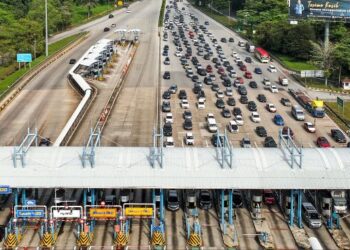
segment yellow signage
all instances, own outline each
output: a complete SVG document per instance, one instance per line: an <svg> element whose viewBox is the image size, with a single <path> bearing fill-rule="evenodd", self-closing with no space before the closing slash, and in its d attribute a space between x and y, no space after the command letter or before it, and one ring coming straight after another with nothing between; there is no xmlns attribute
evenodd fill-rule
<svg viewBox="0 0 350 250"><path fill-rule="evenodd" d="M117 4L119 6L123 6L123 1L118 1Z"/></svg>
<svg viewBox="0 0 350 250"><path fill-rule="evenodd" d="M89 217L94 218L116 218L117 216L117 209L115 208L90 208L89 213Z"/></svg>
<svg viewBox="0 0 350 250"><path fill-rule="evenodd" d="M125 208L125 216L153 216L153 208L151 207L147 208L141 207L129 207Z"/></svg>

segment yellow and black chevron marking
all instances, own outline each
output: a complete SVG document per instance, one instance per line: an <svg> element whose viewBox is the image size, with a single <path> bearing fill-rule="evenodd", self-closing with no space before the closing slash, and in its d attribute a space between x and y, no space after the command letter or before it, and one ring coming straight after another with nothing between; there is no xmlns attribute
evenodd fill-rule
<svg viewBox="0 0 350 250"><path fill-rule="evenodd" d="M9 234L8 234L5 240L4 245L5 248L15 248L18 244L19 242L15 234L11 233Z"/></svg>
<svg viewBox="0 0 350 250"><path fill-rule="evenodd" d="M152 245L157 246L164 246L165 244L165 240L161 232L157 231L155 231L152 236Z"/></svg>
<svg viewBox="0 0 350 250"><path fill-rule="evenodd" d="M126 246L128 242L127 236L121 231L120 231L117 236L115 240L114 241L114 245L119 246L119 247L122 246Z"/></svg>
<svg viewBox="0 0 350 250"><path fill-rule="evenodd" d="M201 236L195 233L193 233L189 236L191 237L189 238L187 243L192 247L200 247L202 244Z"/></svg>
<svg viewBox="0 0 350 250"><path fill-rule="evenodd" d="M93 240L93 235L94 234L90 233L81 232L79 236L79 239L77 241L78 246L86 247L91 245L91 244Z"/></svg>
<svg viewBox="0 0 350 250"><path fill-rule="evenodd" d="M51 233L46 232L43 236L40 243L41 247L46 247L50 248L54 246L55 242L55 237L56 239L55 235L53 238Z"/></svg>

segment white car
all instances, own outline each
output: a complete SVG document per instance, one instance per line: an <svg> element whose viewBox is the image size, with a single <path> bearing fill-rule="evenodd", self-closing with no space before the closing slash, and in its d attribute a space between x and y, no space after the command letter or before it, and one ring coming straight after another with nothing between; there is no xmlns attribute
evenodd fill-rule
<svg viewBox="0 0 350 250"><path fill-rule="evenodd" d="M233 51L232 52L232 57L236 58L235 57L239 54L237 52Z"/></svg>
<svg viewBox="0 0 350 250"><path fill-rule="evenodd" d="M231 87L227 87L225 92L226 94L226 96L232 96L233 94L232 88Z"/></svg>
<svg viewBox="0 0 350 250"><path fill-rule="evenodd" d="M194 145L194 137L192 132L187 132L185 135L185 144L188 145Z"/></svg>
<svg viewBox="0 0 350 250"><path fill-rule="evenodd" d="M181 57L182 55L183 54L179 51L176 51L175 54L176 57Z"/></svg>
<svg viewBox="0 0 350 250"><path fill-rule="evenodd" d="M266 103L266 108L269 112L274 113L277 111L277 110L274 104L270 103L268 103L267 105Z"/></svg>
<svg viewBox="0 0 350 250"><path fill-rule="evenodd" d="M264 78L263 81L264 85L269 86L271 85L271 83L269 79L268 78Z"/></svg>
<svg viewBox="0 0 350 250"><path fill-rule="evenodd" d="M238 56L235 56L234 60L237 64L239 61L242 61L239 55L237 55Z"/></svg>
<svg viewBox="0 0 350 250"><path fill-rule="evenodd" d="M189 103L187 99L182 99L181 102L181 107L184 109L188 109L189 107Z"/></svg>
<svg viewBox="0 0 350 250"><path fill-rule="evenodd" d="M239 132L239 128L237 123L233 120L231 121L230 121L228 125L227 124L228 130L232 133L237 133Z"/></svg>
<svg viewBox="0 0 350 250"><path fill-rule="evenodd" d="M304 127L308 132L313 133L317 132L316 131L316 128L314 124L310 122L306 122L304 123Z"/></svg>
<svg viewBox="0 0 350 250"><path fill-rule="evenodd" d="M171 123L172 125L173 121L173 117L172 113L167 113L165 119L165 123Z"/></svg>
<svg viewBox="0 0 350 250"><path fill-rule="evenodd" d="M269 71L272 73L276 73L277 72L277 68L273 65L271 65L273 64L269 65L268 70Z"/></svg>
<svg viewBox="0 0 350 250"><path fill-rule="evenodd" d="M237 73L234 71L230 72L229 73L228 75L230 76L228 77L235 78L237 77Z"/></svg>
<svg viewBox="0 0 350 250"><path fill-rule="evenodd" d="M244 123L244 121L241 115L236 115L235 117L235 121L237 125L242 126Z"/></svg>
<svg viewBox="0 0 350 250"><path fill-rule="evenodd" d="M131 13L131 10L126 10L126 13Z"/></svg>
<svg viewBox="0 0 350 250"><path fill-rule="evenodd" d="M222 98L220 99L224 98L224 94L223 91L219 90L216 92L217 99L218 98Z"/></svg>
<svg viewBox="0 0 350 250"><path fill-rule="evenodd" d="M270 87L270 91L273 93L278 93L278 89L275 85L271 85Z"/></svg>
<svg viewBox="0 0 350 250"><path fill-rule="evenodd" d="M168 147L173 148L175 146L173 137L166 137L166 139L164 143L164 147Z"/></svg>
<svg viewBox="0 0 350 250"><path fill-rule="evenodd" d="M214 114L212 113L208 113L206 118L208 122L209 119L215 119Z"/></svg>
<svg viewBox="0 0 350 250"><path fill-rule="evenodd" d="M215 74L210 74L209 76L212 81L215 81L216 79L216 78Z"/></svg>
<svg viewBox="0 0 350 250"><path fill-rule="evenodd" d="M204 102L203 98L199 98L198 102L197 103L197 108L200 109L205 109L205 100Z"/></svg>
<svg viewBox="0 0 350 250"><path fill-rule="evenodd" d="M251 115L251 120L256 123L258 123L262 120L261 119L259 115L258 112L252 112Z"/></svg>

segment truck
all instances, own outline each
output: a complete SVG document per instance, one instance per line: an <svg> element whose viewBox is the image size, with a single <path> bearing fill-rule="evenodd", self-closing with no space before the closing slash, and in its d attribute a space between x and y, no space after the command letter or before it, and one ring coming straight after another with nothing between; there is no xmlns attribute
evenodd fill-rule
<svg viewBox="0 0 350 250"><path fill-rule="evenodd" d="M246 50L251 53L254 53L255 49L255 46L250 43L247 42L245 45Z"/></svg>
<svg viewBox="0 0 350 250"><path fill-rule="evenodd" d="M290 94L297 100L299 104L309 112L313 117L318 118L322 118L325 116L325 112L324 105L323 101L318 99L312 100L303 92L299 90L297 90L289 89Z"/></svg>
<svg viewBox="0 0 350 250"><path fill-rule="evenodd" d="M285 76L281 76L280 75L279 80L280 85L284 86L288 86L288 78L284 77Z"/></svg>

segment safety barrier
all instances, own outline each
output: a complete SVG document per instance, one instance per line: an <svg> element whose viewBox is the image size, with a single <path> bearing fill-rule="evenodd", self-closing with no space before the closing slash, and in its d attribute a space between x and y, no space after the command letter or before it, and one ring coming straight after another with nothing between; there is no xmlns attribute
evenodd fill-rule
<svg viewBox="0 0 350 250"><path fill-rule="evenodd" d="M16 234L12 233L9 233L6 238L4 242L4 246L6 249L9 248L15 248L19 243L21 239L21 235L19 233L16 237Z"/></svg>
<svg viewBox="0 0 350 250"><path fill-rule="evenodd" d="M196 233L191 233L191 234L187 242L190 247L201 247L202 243L202 240L200 235Z"/></svg>
<svg viewBox="0 0 350 250"><path fill-rule="evenodd" d="M89 247L91 244L93 240L93 233L91 233L81 232L77 241L77 245L81 247Z"/></svg>
<svg viewBox="0 0 350 250"><path fill-rule="evenodd" d="M122 231L120 231L117 235L117 236L114 241L114 245L116 245L118 247L124 247L126 246L128 242L128 238L126 234Z"/></svg>
<svg viewBox="0 0 350 250"><path fill-rule="evenodd" d="M54 246L57 238L57 234L53 235L51 233L45 232L47 233L44 233L40 241L40 246L44 248L50 248Z"/></svg>
<svg viewBox="0 0 350 250"><path fill-rule="evenodd" d="M155 231L152 236L152 245L155 246L163 246L165 245L165 241L164 237L162 233L158 231Z"/></svg>

